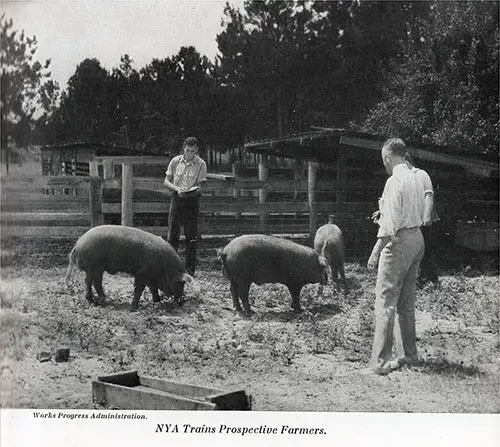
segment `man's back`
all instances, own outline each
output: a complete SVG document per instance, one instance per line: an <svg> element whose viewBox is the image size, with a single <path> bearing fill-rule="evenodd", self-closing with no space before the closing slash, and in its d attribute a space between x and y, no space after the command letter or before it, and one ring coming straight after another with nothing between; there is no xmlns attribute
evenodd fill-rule
<svg viewBox="0 0 500 447"><path fill-rule="evenodd" d="M381 214L379 236L386 236L395 235L399 229L416 227L422 225L422 211L424 204L424 192L415 174L405 164L401 164L394 167L392 175L387 181L385 186L380 205Z"/></svg>

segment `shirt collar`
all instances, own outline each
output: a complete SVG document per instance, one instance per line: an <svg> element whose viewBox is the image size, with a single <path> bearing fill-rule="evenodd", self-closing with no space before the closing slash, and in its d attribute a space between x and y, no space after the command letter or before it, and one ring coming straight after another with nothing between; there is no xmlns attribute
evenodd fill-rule
<svg viewBox="0 0 500 447"><path fill-rule="evenodd" d="M402 163L393 167L393 171L392 174L395 175L403 173L405 171L409 171L409 169L406 163Z"/></svg>
<svg viewBox="0 0 500 447"><path fill-rule="evenodd" d="M184 155L183 153L181 156L181 161L187 165L194 164L195 164L197 160L197 156L195 155L192 160L188 162L189 161L185 160Z"/></svg>

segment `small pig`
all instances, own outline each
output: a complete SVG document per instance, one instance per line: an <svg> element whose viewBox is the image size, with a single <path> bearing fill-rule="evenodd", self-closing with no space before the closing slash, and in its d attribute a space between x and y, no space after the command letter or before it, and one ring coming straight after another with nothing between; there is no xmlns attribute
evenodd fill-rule
<svg viewBox="0 0 500 447"><path fill-rule="evenodd" d="M253 281L258 285L265 283L280 283L286 285L292 297L292 307L297 313L301 310L299 297L302 288L305 284L312 283L327 284L327 260L312 249L288 240L266 235L244 235L234 239L223 249L218 251L223 264L223 275L230 280L231 293L235 310L242 312L239 299L243 305L244 311L248 316L251 312L248 298L250 286Z"/></svg>
<svg viewBox="0 0 500 447"><path fill-rule="evenodd" d="M158 288L167 295L173 293L175 299L182 303L182 298L185 283L191 283L193 279L186 271L180 258L171 245L159 237L139 229L125 226L111 225L103 225L92 228L79 238L69 256L69 265L65 280L68 282L72 268L75 264L86 273L87 300L93 303L92 283L98 295L98 303L104 304L105 297L102 285L102 279L104 271L113 274L120 272L128 273L134 276L134 296L130 310L137 310L139 300L145 287L149 287L153 296L153 301L159 302Z"/></svg>
<svg viewBox="0 0 500 447"><path fill-rule="evenodd" d="M342 232L338 226L333 224L327 224L320 227L317 231L314 240L314 248L316 252L325 257L330 265L332 276L332 280L336 282L338 281L338 274L339 272L343 282L346 293L348 289L344 269L344 241Z"/></svg>

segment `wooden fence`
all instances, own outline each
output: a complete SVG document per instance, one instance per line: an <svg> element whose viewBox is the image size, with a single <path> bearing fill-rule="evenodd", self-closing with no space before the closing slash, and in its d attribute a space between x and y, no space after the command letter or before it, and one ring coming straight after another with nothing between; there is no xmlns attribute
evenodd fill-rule
<svg viewBox="0 0 500 447"><path fill-rule="evenodd" d="M379 165L371 169L344 166L340 176L336 170L321 169L316 163L304 164L300 169L280 166L268 167L265 158L250 178L243 168L234 165L231 173L209 174L200 203L200 233L204 239L221 235L227 238L246 233L284 234L311 237L319 226L329 221L337 223L345 233L348 257L352 259L364 257L375 239L376 229L370 218L377 205L386 177ZM163 177L135 177L134 170L144 172L159 166L167 166L169 159L162 157L101 157L89 162L88 175L45 176L40 187L26 187L12 195L2 194L2 237L15 236L43 236L77 238L91 226L108 223L138 226L159 235L166 232L170 195L163 183ZM479 213L486 220L498 221L498 198L488 190L482 189L476 191L457 187L453 178L446 180L447 173L436 179L443 185L436 192L436 200L441 218L448 228L453 228L457 219L466 219ZM121 176L114 176L118 170Z"/></svg>

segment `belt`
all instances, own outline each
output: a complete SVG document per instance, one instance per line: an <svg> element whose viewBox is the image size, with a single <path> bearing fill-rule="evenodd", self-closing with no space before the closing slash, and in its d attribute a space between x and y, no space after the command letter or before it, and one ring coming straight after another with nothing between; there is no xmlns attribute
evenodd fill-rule
<svg viewBox="0 0 500 447"><path fill-rule="evenodd" d="M416 227L407 228L403 228L399 229L396 233L396 235L406 234L410 234L416 231L420 230L420 227L418 226L414 226Z"/></svg>

